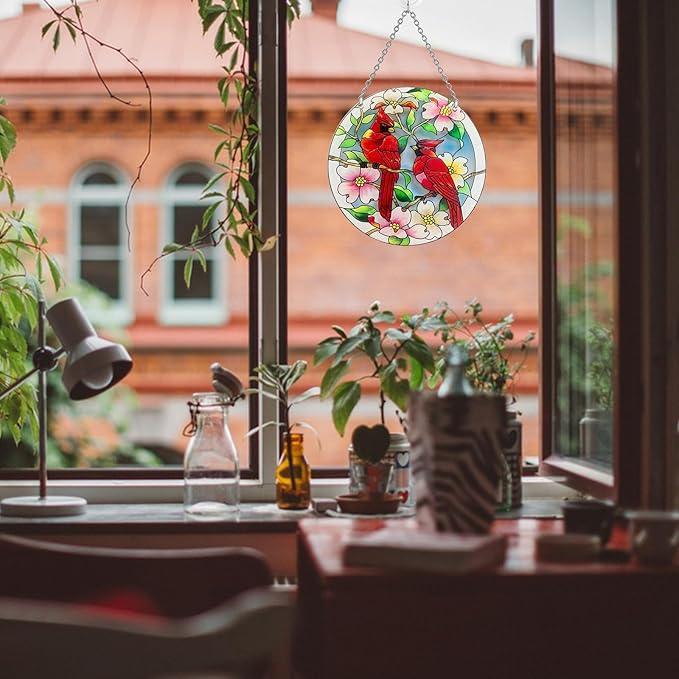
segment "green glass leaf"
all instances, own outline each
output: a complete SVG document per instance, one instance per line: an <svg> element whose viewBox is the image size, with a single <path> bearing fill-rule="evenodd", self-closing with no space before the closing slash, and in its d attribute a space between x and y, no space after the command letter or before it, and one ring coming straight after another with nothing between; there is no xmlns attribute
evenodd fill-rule
<svg viewBox="0 0 679 679"><path fill-rule="evenodd" d="M405 173L401 173L405 186L408 187L412 180L411 174L407 172L403 172Z"/></svg>
<svg viewBox="0 0 679 679"><path fill-rule="evenodd" d="M417 100L428 102L431 95L433 91L425 88L413 88L408 91L408 93L413 95Z"/></svg>
<svg viewBox="0 0 679 679"><path fill-rule="evenodd" d="M335 136L345 135L346 131L342 126L339 126L336 131L335 134Z"/></svg>
<svg viewBox="0 0 679 679"><path fill-rule="evenodd" d="M442 211L448 212L449 210L449 206L448 202L445 198L441 198L439 205L439 210Z"/></svg>
<svg viewBox="0 0 679 679"><path fill-rule="evenodd" d="M352 138L348 138L341 142L340 147L341 148L350 148L356 145L356 140Z"/></svg>
<svg viewBox="0 0 679 679"><path fill-rule="evenodd" d="M438 132L435 126L430 122L425 122L420 128L435 135L439 133Z"/></svg>
<svg viewBox="0 0 679 679"><path fill-rule="evenodd" d="M465 181L464 185L462 187L458 188L458 193L461 194L466 195L470 195L471 191L469 184Z"/></svg>
<svg viewBox="0 0 679 679"><path fill-rule="evenodd" d="M448 134L452 137L460 140L464 137L465 131L464 125L458 121L454 121L454 127L450 130Z"/></svg>
<svg viewBox="0 0 679 679"><path fill-rule="evenodd" d="M374 207L366 205L355 208L343 208L352 215L356 219L362 222L368 222L368 217L374 214L376 211Z"/></svg>
<svg viewBox="0 0 679 679"><path fill-rule="evenodd" d="M365 156L362 152L354 151L346 151L346 156L348 160L354 160L360 162L366 163L368 162Z"/></svg>
<svg viewBox="0 0 679 679"><path fill-rule="evenodd" d="M404 202L408 202L412 201L414 197L412 191L406 188L397 185L394 188L394 192L398 201Z"/></svg>
<svg viewBox="0 0 679 679"><path fill-rule="evenodd" d="M410 109L406 119L406 125L409 130L413 130L412 129L415 123L415 114L414 109Z"/></svg>
<svg viewBox="0 0 679 679"><path fill-rule="evenodd" d="M389 236L388 239L389 244L396 245L401 245L402 241L402 239L395 236Z"/></svg>
<svg viewBox="0 0 679 679"><path fill-rule="evenodd" d="M363 117L363 124L369 124L374 120L375 116L375 114L368 114Z"/></svg>
<svg viewBox="0 0 679 679"><path fill-rule="evenodd" d="M407 145L408 141L408 135L403 135L398 139L398 143L399 151L402 152L404 151Z"/></svg>

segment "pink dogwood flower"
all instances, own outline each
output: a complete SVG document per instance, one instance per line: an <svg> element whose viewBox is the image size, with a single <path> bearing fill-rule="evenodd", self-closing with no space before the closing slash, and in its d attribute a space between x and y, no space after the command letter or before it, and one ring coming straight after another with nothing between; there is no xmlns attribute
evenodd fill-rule
<svg viewBox="0 0 679 679"><path fill-rule="evenodd" d="M457 105L453 106L451 102L440 94L432 93L430 96L430 102L424 105L422 115L423 119L432 120L437 131L450 130L454 125L454 121L461 121L464 117L464 113Z"/></svg>
<svg viewBox="0 0 679 679"><path fill-rule="evenodd" d="M380 179L380 170L373 168L364 168L357 166L341 166L337 168L338 175L345 181L340 183L337 190L341 195L345 196L348 203L353 204L358 199L364 204L377 200L379 195L378 187L374 184Z"/></svg>
<svg viewBox="0 0 679 679"><path fill-rule="evenodd" d="M399 207L392 210L391 216L388 221L378 212L368 218L369 222L379 229L379 233L386 237L393 236L399 238L411 237L421 239L427 237L427 227L420 223L411 223L411 212Z"/></svg>

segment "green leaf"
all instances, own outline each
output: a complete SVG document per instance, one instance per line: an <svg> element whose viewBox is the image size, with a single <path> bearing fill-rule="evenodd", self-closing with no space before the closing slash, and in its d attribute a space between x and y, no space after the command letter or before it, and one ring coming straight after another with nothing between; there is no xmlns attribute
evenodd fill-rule
<svg viewBox="0 0 679 679"><path fill-rule="evenodd" d="M3 116L0 116L0 156L5 162L16 145L16 131L14 125L8 119Z"/></svg>
<svg viewBox="0 0 679 679"><path fill-rule="evenodd" d="M404 183L406 187L407 188L411 182L412 178L411 179L411 174L407 172L403 172L405 173L401 173Z"/></svg>
<svg viewBox="0 0 679 679"><path fill-rule="evenodd" d="M363 117L363 124L370 124L375 118L375 114L368 114Z"/></svg>
<svg viewBox="0 0 679 679"><path fill-rule="evenodd" d="M398 147L400 152L402 153L405 149L407 145L409 139L408 135L402 135L398 140Z"/></svg>
<svg viewBox="0 0 679 679"><path fill-rule="evenodd" d="M256 201L256 193L254 187L250 181L243 176L240 176L240 183L243 188L248 199L253 203Z"/></svg>
<svg viewBox="0 0 679 679"><path fill-rule="evenodd" d="M318 344L315 351L313 362L314 366L318 365L335 354L342 340L338 337L330 337Z"/></svg>
<svg viewBox="0 0 679 679"><path fill-rule="evenodd" d="M347 335L343 328L337 325L332 325L331 328L341 337L346 339Z"/></svg>
<svg viewBox="0 0 679 679"><path fill-rule="evenodd" d="M350 148L356 145L356 140L353 138L348 138L341 142L340 147L341 148Z"/></svg>
<svg viewBox="0 0 679 679"><path fill-rule="evenodd" d="M347 423L353 410L359 401L361 396L361 387L359 383L355 381L342 383L333 394L332 416L334 425L340 436L344 435Z"/></svg>
<svg viewBox="0 0 679 679"><path fill-rule="evenodd" d="M55 19L42 26L41 35L42 38L44 38L46 34L49 30L52 25L56 22L56 19Z"/></svg>
<svg viewBox="0 0 679 679"><path fill-rule="evenodd" d="M390 328L385 333L385 337L400 343L410 339L412 336L412 331L408 330L403 330L395 328Z"/></svg>
<svg viewBox="0 0 679 679"><path fill-rule="evenodd" d="M194 259L191 255L185 262L183 273L184 281L187 288L190 288L192 273Z"/></svg>
<svg viewBox="0 0 679 679"><path fill-rule="evenodd" d="M406 125L408 129L408 130L412 130L413 127L415 122L415 114L414 109L411 108L407 116L406 121Z"/></svg>
<svg viewBox="0 0 679 679"><path fill-rule="evenodd" d="M462 187L458 188L458 193L461 194L465 195L469 195L471 194L471 190L469 184L465 181L464 185Z"/></svg>
<svg viewBox="0 0 679 679"><path fill-rule="evenodd" d="M364 205L359 207L349 209L343 208L348 212L356 219L362 222L368 222L368 217L376 213L376 209L373 207L368 205Z"/></svg>
<svg viewBox="0 0 679 679"><path fill-rule="evenodd" d="M359 121L357 117L351 111L350 116L350 120L354 127L355 127L358 125Z"/></svg>
<svg viewBox="0 0 679 679"><path fill-rule="evenodd" d="M394 192L396 197L399 201L407 203L412 201L414 197L412 191L406 188L396 185L394 188Z"/></svg>
<svg viewBox="0 0 679 679"><path fill-rule="evenodd" d="M76 42L76 31L72 24L69 21L65 21L66 27L74 43Z"/></svg>
<svg viewBox="0 0 679 679"><path fill-rule="evenodd" d="M59 266L57 262L51 256L47 255L46 258L48 266L55 290L59 290L62 284L62 274Z"/></svg>
<svg viewBox="0 0 679 679"><path fill-rule="evenodd" d="M434 369L434 359L432 351L428 344L417 335L413 335L412 338L406 341L403 346L404 349L408 355L420 363L427 371L432 372Z"/></svg>
<svg viewBox="0 0 679 679"><path fill-rule="evenodd" d="M346 134L346 130L341 126L339 126L336 131L334 136L338 136Z"/></svg>
<svg viewBox="0 0 679 679"><path fill-rule="evenodd" d="M350 337L342 341L338 348L332 365L337 365L345 356L353 351L366 341L371 336L366 332L362 332L354 336Z"/></svg>
<svg viewBox="0 0 679 679"><path fill-rule="evenodd" d="M411 356L409 359L409 385L411 390L421 390L424 384L425 376L423 367L421 363Z"/></svg>
<svg viewBox="0 0 679 679"><path fill-rule="evenodd" d="M386 311L381 311L372 316L371 319L373 323L395 323L395 316L392 311L384 310Z"/></svg>
<svg viewBox="0 0 679 679"><path fill-rule="evenodd" d="M425 88L413 88L408 91L408 93L413 95L417 100L428 102L433 91Z"/></svg>
<svg viewBox="0 0 679 679"><path fill-rule="evenodd" d="M385 395L401 410L405 412L407 409L408 398L410 389L408 381L397 376L395 363L391 363L382 373L380 377L380 386Z"/></svg>
<svg viewBox="0 0 679 679"><path fill-rule="evenodd" d="M341 378L345 375L349 368L349 360L342 360L336 365L331 366L326 372L322 378L320 396L322 400L332 394Z"/></svg>
<svg viewBox="0 0 679 679"><path fill-rule="evenodd" d="M448 202L445 198L441 198L440 202L439 203L439 210L442 211L448 212L449 210L449 206Z"/></svg>
<svg viewBox="0 0 679 679"><path fill-rule="evenodd" d="M54 32L52 46L53 44L53 50L56 52L58 49L60 42L60 26L58 26Z"/></svg>
<svg viewBox="0 0 679 679"><path fill-rule="evenodd" d="M434 125L430 122L425 122L420 128L437 136L438 132L438 131Z"/></svg>
<svg viewBox="0 0 679 679"><path fill-rule="evenodd" d="M388 243L394 245L401 245L403 239L399 238L395 236L389 236L388 239Z"/></svg>

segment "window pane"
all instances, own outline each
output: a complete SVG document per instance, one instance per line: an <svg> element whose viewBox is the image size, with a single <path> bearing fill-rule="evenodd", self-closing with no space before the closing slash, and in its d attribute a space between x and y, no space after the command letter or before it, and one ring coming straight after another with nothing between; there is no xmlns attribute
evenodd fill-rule
<svg viewBox="0 0 679 679"><path fill-rule="evenodd" d="M190 170L181 174L177 179L175 183L178 186L204 186L208 180L207 175L195 170Z"/></svg>
<svg viewBox="0 0 679 679"><path fill-rule="evenodd" d="M191 236L195 226L201 224L205 206L197 205L176 205L173 210L174 220L174 230L173 241L179 243L189 243L191 240Z"/></svg>
<svg viewBox="0 0 679 679"><path fill-rule="evenodd" d="M557 178L556 291L555 452L609 468L612 462L613 348L613 291L614 157L614 4L613 0L558 0L555 4L555 43Z"/></svg>
<svg viewBox="0 0 679 679"><path fill-rule="evenodd" d="M86 177L83 182L83 185L114 185L118 183L115 177L111 174L107 172L102 171L98 171L91 174Z"/></svg>
<svg viewBox="0 0 679 679"><path fill-rule="evenodd" d="M121 299L120 278L121 263L116 260L82 260L80 266L80 275L81 279L89 283L100 290L114 300Z"/></svg>
<svg viewBox="0 0 679 679"><path fill-rule="evenodd" d="M81 218L80 233L81 245L86 246L102 245L107 246L117 246L120 242L120 206L89 206L81 206Z"/></svg>
<svg viewBox="0 0 679 679"><path fill-rule="evenodd" d="M210 300L214 294L214 266L212 262L208 261L207 266L207 271L203 271L202 267L198 261L194 261L190 288L187 288L184 281L184 272L185 260L178 259L173 262L173 298L177 300Z"/></svg>
<svg viewBox="0 0 679 679"><path fill-rule="evenodd" d="M511 312L516 316L510 361L519 362L518 342L538 325L538 241L536 96L532 41L535 35L536 6L534 1L467 3L464 8L464 30L450 32L450 26L460 26L460 6L447 0L427 0L416 7L418 18L461 99L461 105L476 125L487 153L488 175L478 206L456 232L430 244L410 248L377 242L356 229L337 206L328 187L328 156L332 138L343 116L355 103L372 63L383 47L393 24L379 3L345 0L332 22L323 16L306 15L292 25L288 51L288 185L288 339L290 358L312 361L314 344L333 334L331 324L349 329L375 299L398 316L416 313L444 299L461 315L466 301L477 297L483 305L485 320L494 322ZM308 460L313 466L347 466L347 448L353 428L360 424L374 425L380 420L377 378L361 380L362 396L349 421L343 438L336 433L331 418L331 400L310 399L299 405L293 419L310 423L319 431L323 450L317 450L313 435L306 433ZM409 88L426 88L449 97L422 44L416 29L407 18L368 94L373 94L398 84L406 93ZM537 456L537 352L534 342L514 389L523 423L523 455ZM343 381L371 374L374 370L366 361L354 361ZM297 384L300 390L320 383L327 361ZM393 433L404 431L390 402L386 409L386 424ZM419 199L426 192L413 177L408 189ZM412 170L412 151L402 152L403 169ZM397 114L407 126L408 107ZM453 135L438 135L449 143ZM359 191L351 205L363 199ZM308 58L322 53L323 60Z"/></svg>

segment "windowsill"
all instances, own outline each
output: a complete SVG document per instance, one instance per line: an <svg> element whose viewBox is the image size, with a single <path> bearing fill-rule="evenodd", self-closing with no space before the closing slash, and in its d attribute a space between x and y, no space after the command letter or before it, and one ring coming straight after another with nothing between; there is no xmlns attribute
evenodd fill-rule
<svg viewBox="0 0 679 679"><path fill-rule="evenodd" d="M0 517L0 532L36 535L133 535L166 534L291 533L296 532L298 520L323 516L310 510L297 513L279 511L272 503L243 503L238 513L231 517L217 520L199 520L187 517L180 503L154 503L150 504L89 504L84 515L68 517L38 518ZM521 508L498 514L497 520L524 518L541 519L561 518L560 500L546 499L542 500L526 500Z"/></svg>

